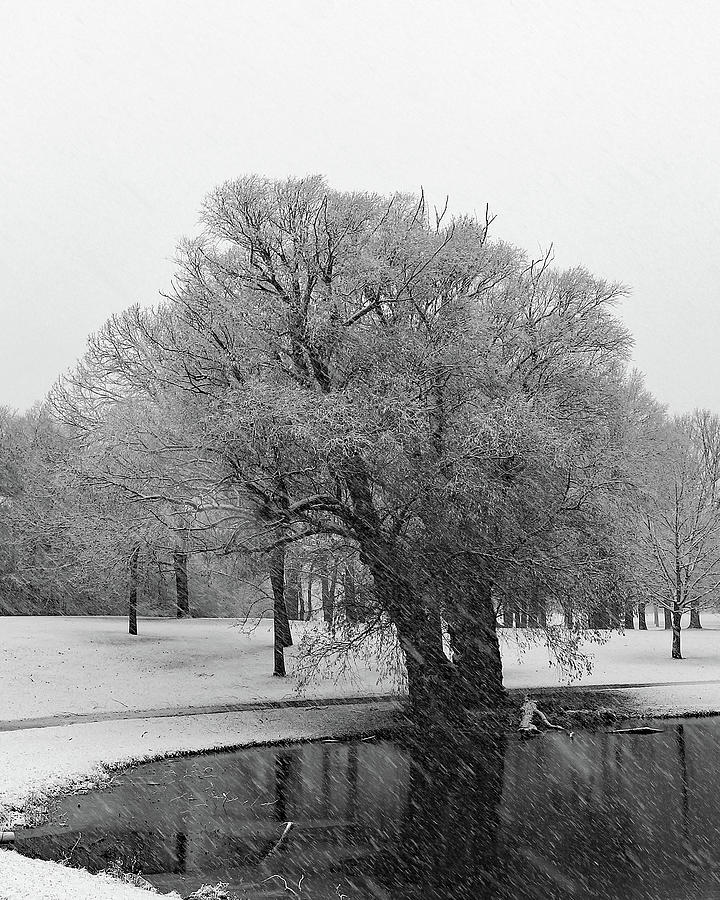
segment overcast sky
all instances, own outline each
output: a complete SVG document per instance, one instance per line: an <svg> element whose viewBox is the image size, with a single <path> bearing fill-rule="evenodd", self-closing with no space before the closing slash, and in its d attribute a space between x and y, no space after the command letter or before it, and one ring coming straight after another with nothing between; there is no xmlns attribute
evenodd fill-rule
<svg viewBox="0 0 720 900"><path fill-rule="evenodd" d="M493 232L536 255L553 243L558 265L584 265L598 275L626 283L632 291L622 313L636 339L635 360L656 395L678 411L702 405L720 411L720 355L717 351L720 287L720 3L625 0L469 0L462 2L343 0L226 0L0 0L0 403L22 410L41 397L82 352L86 337L111 314L136 302L153 303L168 285L176 242L197 230L197 213L204 195L217 183L250 171L272 176L323 172L334 187L389 192L420 188L440 202L449 193L454 210L483 213L486 202L497 216Z"/></svg>

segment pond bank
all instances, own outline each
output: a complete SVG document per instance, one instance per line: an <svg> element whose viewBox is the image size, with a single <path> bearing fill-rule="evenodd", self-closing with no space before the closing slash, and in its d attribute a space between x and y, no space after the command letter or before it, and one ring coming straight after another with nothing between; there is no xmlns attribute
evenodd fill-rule
<svg viewBox="0 0 720 900"><path fill-rule="evenodd" d="M327 778L318 767L318 759L327 760L336 758L346 763L342 768L344 778L357 785L357 776L351 775L356 768L351 761L359 757L362 771L362 760L369 755L373 757L373 761L364 764L365 775L361 777L363 803L368 803L368 797L375 797L374 803L379 804L386 811L387 816L362 814L357 820L357 828L363 822L363 828L370 828L368 839L370 848L384 846L385 840L375 840L373 829L387 827L381 823L390 815L390 797L395 797L393 821L402 822L403 794L402 782L413 777L410 769L403 775L404 768L398 762L383 766L381 758L375 756L384 753L382 746L392 746L391 755L403 760L413 745L418 746L412 734L408 735L409 740L395 740L390 743L381 741L355 742L356 750L342 741L325 744L302 743L309 738L319 736L317 732L329 734L333 728L335 737L366 734L370 732L380 735L403 725L403 718L398 715L399 709L384 709L379 705L374 710L361 710L357 704L340 710L336 707L329 711L335 718L316 723L313 734L308 734L308 728L313 724L308 721L311 714L325 712L316 708L284 710L293 716L304 713L305 720L294 720L294 734L290 735L287 728L281 736L283 746L276 748L259 748L238 754L222 754L196 760L172 760L152 766L133 769L125 774L111 775L107 802L103 800L104 792L97 795L96 808L102 812L99 818L95 816L86 821L82 819L82 814L76 811L80 809L81 798L69 798L54 808L51 824L35 833L50 836L51 841L64 841L66 849L75 847L73 830L84 834L89 827L85 841L77 851L80 856L76 863L86 865L96 871L99 867L85 860L83 846L93 846L97 843L92 829L99 827L110 847L131 847L138 827L151 833L153 846L163 839L163 831L169 832L165 836L172 856L178 830L186 834L188 852L193 860L197 860L199 852L202 856L203 840L219 841L219 849L223 847L222 834L234 834L232 847L239 841L238 848L253 846L261 837L267 842L285 819L297 820L294 832L293 847L280 859L275 860L274 867L255 876L255 882L271 872L280 871L289 878L290 874L282 866L302 866L289 871L297 878L299 873L307 873L306 887L315 886L310 876L316 871L310 857L303 862L303 852L307 852L306 838L318 827L328 828L329 847L335 847L335 838L330 839L333 826L325 821L333 818L322 804L341 802L336 811L339 831L350 843L339 856L346 852L359 858L369 851L358 831L358 839L361 843L356 851L352 849L355 817L357 813L346 813L340 799L348 791L339 786L330 790L326 784ZM528 790L528 785L534 777L536 782L533 819L540 822L546 814L539 811L546 808L547 816L554 807L558 791L569 791L568 785L577 783L575 787L587 801L589 797L588 791L599 801L621 789L628 790L630 785L635 784L649 804L660 790L668 792L667 802L663 801L663 809L670 807L675 789L661 781L651 788L647 785L643 788L644 779L627 778L631 772L644 773L655 772L658 766L647 766L647 760L654 759L651 745L663 746L665 753L675 754L682 750L682 771L693 771L697 767L695 757L698 753L714 753L720 739L717 722L693 726L685 725L685 734L683 738L683 725L670 724L657 726L661 732L651 738L617 737L611 732L618 718L625 718L629 711L624 696L616 692L609 697L606 692L588 692L566 691L561 696L544 693L541 697L535 692L540 706L553 721L577 728L575 739L569 742L567 735L552 732L529 743L521 741L513 734L507 738L487 737L506 747L505 780L507 791L503 793L498 782L497 789L493 795L493 810L502 801L504 812L498 821L499 834L505 834L503 840L507 841L509 835L515 835L515 825L509 830L500 824L504 820L523 822L526 828L525 817L515 808L517 792L514 787L518 781L525 785L524 792ZM79 892L86 882L81 883L74 872L59 866L21 857L7 851L0 854L0 897L10 900L62 900L72 897L99 900L135 900L135 894L129 894L126 885L115 885L105 879L98 881L94 891L88 894ZM476 770L476 763L481 759L484 773L489 758L488 753L481 749L483 730L471 728L469 734L463 737L462 731L457 734L456 741L450 741L443 756L444 762L436 760L434 756L428 756L428 764L433 774L433 785L436 778L446 778L445 791L466 805L476 780L470 779L463 790L454 782L452 775L456 754L463 746L471 748L471 768ZM170 875L149 875L159 890L177 889L184 896L200 886L202 869L191 867L190 872L194 873L180 885L177 877ZM695 787L686 785L677 801L678 809L687 818L683 820L692 831L696 806L701 813L700 797ZM240 882L244 885L247 874L238 881L239 873L229 861L230 870L224 870L222 864L214 865L214 870L205 872L205 880L215 883L219 880L230 880L236 888ZM242 809L252 809L253 804L268 799L268 791L270 801L275 795L282 808L264 810L248 815ZM168 810L158 811L151 795L162 788L165 781L174 788L172 793L163 792L163 798ZM515 713L521 697L515 694L506 719L506 727L513 732L517 724ZM218 806L213 812L210 801L199 803L188 803L201 800L196 790L207 790L204 786L207 778L213 778L208 794ZM47 879L55 878L54 892L37 893L38 879L42 875L44 885L48 883ZM435 817L436 802L429 797L427 810L415 810L430 821ZM267 754L275 753L284 762L284 766L260 764ZM569 796L567 802L567 816L580 815L578 804ZM32 832L21 834L17 835L19 848L35 839ZM184 780L190 776L182 773L196 769L196 775L199 780L197 789ZM148 873L185 871L185 869L159 869L146 861ZM190 798L183 814L174 802L184 797ZM15 883L9 893L10 884L3 877L3 860L9 877L11 873ZM529 846L546 846L537 842L537 834L528 836ZM280 771L284 774L283 788L278 788L275 781ZM580 887L584 885L582 867L576 862ZM552 783L547 785L550 795L544 795L542 786L548 777ZM612 816L606 823L609 827L615 821L612 807L606 812ZM166 778L160 775L168 766L173 775ZM126 844L122 834L123 828L127 830L130 844ZM236 781L224 782L223 770ZM597 727L582 729L586 719ZM111 833L106 834L101 823L107 821ZM388 839L393 838L395 825L389 826ZM484 795L477 800L481 807L488 800ZM643 752L643 747L647 747L650 757L636 755ZM356 810L359 795L355 794L352 809ZM548 774L547 759L555 759ZM150 801L146 812L142 811L142 802L148 803L148 796ZM25 892L25 883L33 886L31 892ZM375 778L375 790L370 789L371 778ZM444 861L439 860L438 865L446 865L451 857ZM58 854L52 852L52 857L68 855L64 852ZM143 789L146 796L144 801L139 800ZM423 818L421 832L428 825ZM477 784L485 784L484 775ZM460 766L458 775L467 770ZM203 807L200 815L196 814L199 806ZM276 728L277 724L265 723L270 727ZM57 831L57 826L64 826L64 830ZM143 871L143 868L133 868L132 871ZM692 814L688 820L687 806ZM227 871L227 877L222 879L223 871ZM137 894L138 899L149 894ZM327 783L335 784L336 777ZM207 815L211 823L208 830ZM617 821L618 828L624 823ZM556 847L553 853L561 852ZM142 867L141 863L137 862L133 864ZM557 821L552 828L559 827ZM708 730L705 738L703 729ZM687 754L688 764L684 763ZM612 893L607 896L620 896ZM240 890L241 897L246 895ZM263 808L269 805L263 802ZM202 837L207 831L207 838ZM238 762L233 762L233 756Z"/></svg>
<svg viewBox="0 0 720 900"><path fill-rule="evenodd" d="M47 814L47 800L56 794L88 790L111 779L113 771L143 761L177 755L271 743L358 736L396 727L402 715L401 702L367 699L361 702L324 705L308 699L307 705L264 708L257 707L236 712L104 721L10 731L0 734L0 747L10 764L5 770L0 796L0 826L41 821ZM647 694L638 699L638 691L661 690L647 688L621 691L574 688L548 689L530 690L552 721L569 728L592 727L634 716L668 714L667 708L654 709ZM83 895L66 885L68 869L51 863L42 873L54 872L56 887L46 894L22 893L21 884L35 885L36 861L26 860L11 851L0 851L0 899L5 900L56 900ZM93 900L122 900L129 895L126 886L103 882L95 884ZM511 702L504 725L512 732L517 724L517 713L524 691L510 691ZM677 715L710 713L710 709L693 709L688 699L677 708ZM3 870L8 873L12 864L15 887L9 884Z"/></svg>
<svg viewBox="0 0 720 900"><path fill-rule="evenodd" d="M310 700L306 706L167 718L109 721L4 732L0 738L4 758L11 761L4 771L0 795L0 823L8 827L39 823L47 818L48 804L59 793L83 792L112 780L113 771L151 759L287 741L304 741L324 738L357 736L392 725L400 710L399 703L366 701L361 703L320 706ZM153 896L145 891L113 880L76 872L62 865L27 859L10 850L0 850L0 900L126 900Z"/></svg>

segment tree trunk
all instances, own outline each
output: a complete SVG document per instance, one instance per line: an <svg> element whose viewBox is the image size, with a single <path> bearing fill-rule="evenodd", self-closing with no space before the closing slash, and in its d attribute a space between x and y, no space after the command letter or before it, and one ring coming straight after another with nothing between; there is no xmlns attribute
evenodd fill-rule
<svg viewBox="0 0 720 900"><path fill-rule="evenodd" d="M646 602L638 602L638 630L647 630L646 615Z"/></svg>
<svg viewBox="0 0 720 900"><path fill-rule="evenodd" d="M671 610L667 607L663 607L664 623L664 629L668 630L672 629L673 625L673 619Z"/></svg>
<svg viewBox="0 0 720 900"><path fill-rule="evenodd" d="M529 628L537 628L539 625L539 607L540 603L539 596L539 585L537 577L533 576L528 607L528 612L527 623Z"/></svg>
<svg viewBox="0 0 720 900"><path fill-rule="evenodd" d="M448 622L450 641L456 684L455 701L465 708L479 708L494 709L505 700L505 691L502 684L502 664L499 647L496 618L492 600L492 591L490 581L481 575L477 580L475 597L469 607L455 601L452 620Z"/></svg>
<svg viewBox="0 0 720 900"><path fill-rule="evenodd" d="M164 610L168 604L168 596L167 585L165 579L165 575L160 565L158 563L157 570L157 604L159 610Z"/></svg>
<svg viewBox="0 0 720 900"><path fill-rule="evenodd" d="M399 564L394 559L393 549L379 539L371 541L371 552L362 553L362 561L368 564L380 605L385 610L396 629L398 640L406 666L409 701L413 719L429 727L454 717L458 706L457 699L453 694L453 669L443 650L441 622L437 609L428 609L416 593L413 586L398 573Z"/></svg>
<svg viewBox="0 0 720 900"><path fill-rule="evenodd" d="M523 600L519 605L518 620L518 624L520 628L528 628L528 619L527 602Z"/></svg>
<svg viewBox="0 0 720 900"><path fill-rule="evenodd" d="M588 624L590 629L595 630L608 629L612 626L609 607L606 601L603 604L595 606L589 613L588 618Z"/></svg>
<svg viewBox="0 0 720 900"><path fill-rule="evenodd" d="M305 599L305 595L302 584L302 568L298 568L297 592L298 602L298 613L297 618L303 622L306 618Z"/></svg>
<svg viewBox="0 0 720 900"><path fill-rule="evenodd" d="M514 607L511 601L506 598L503 603L503 627L508 628L512 628L514 625Z"/></svg>
<svg viewBox="0 0 720 900"><path fill-rule="evenodd" d="M128 618L130 635L137 635L137 612L138 590L138 567L140 547L137 545L133 548L129 562L129 578L128 591L129 609Z"/></svg>
<svg viewBox="0 0 720 900"><path fill-rule="evenodd" d="M700 619L699 600L696 599L691 601L690 610L690 617L689 628L694 629L701 629L702 627Z"/></svg>
<svg viewBox="0 0 720 900"><path fill-rule="evenodd" d="M176 547L173 552L173 558L176 586L176 614L178 618L188 617L190 613L188 584L187 553L183 548Z"/></svg>
<svg viewBox="0 0 720 900"><path fill-rule="evenodd" d="M545 602L541 590L540 582L538 576L533 576L530 596L528 616L528 623L529 627L534 628L545 627L546 623L546 615Z"/></svg>
<svg viewBox="0 0 720 900"><path fill-rule="evenodd" d="M547 625L547 612L544 600L540 602L538 610L538 624L540 628L545 628Z"/></svg>
<svg viewBox="0 0 720 900"><path fill-rule="evenodd" d="M574 628L574 619L573 612L569 599L563 605L563 615L565 627L570 630Z"/></svg>
<svg viewBox="0 0 720 900"><path fill-rule="evenodd" d="M409 701L413 717L418 721L436 725L453 717L457 708L457 699L452 694L452 668L442 649L442 636L440 632L440 622L416 609L407 608L399 615L392 616L396 627L399 643L406 663Z"/></svg>
<svg viewBox="0 0 720 900"><path fill-rule="evenodd" d="M359 454L351 454L344 460L343 477L353 505L355 523L354 527L360 550L360 561L369 566L378 602L396 628L399 644L405 658L411 713L417 721L428 724L452 717L457 705L452 696L452 668L443 651L441 623L437 610L427 610L418 589L405 574L404 552L392 539L383 534L380 516L374 506L372 492L364 461Z"/></svg>
<svg viewBox="0 0 720 900"><path fill-rule="evenodd" d="M347 622L355 624L358 620L358 616L356 592L354 573L350 567L346 567L343 573L342 580L344 600L344 605Z"/></svg>
<svg viewBox="0 0 720 900"><path fill-rule="evenodd" d="M672 659L682 659L681 650L681 613L678 605L676 602L672 615Z"/></svg>
<svg viewBox="0 0 720 900"><path fill-rule="evenodd" d="M273 675L279 677L285 677L286 673L284 657L284 648L292 645L292 640L285 602L285 548L281 546L270 551L270 577L273 596L273 636L274 656Z"/></svg>
<svg viewBox="0 0 720 900"><path fill-rule="evenodd" d="M324 621L329 625L333 625L334 617L335 598L336 592L338 568L337 561L333 565L332 575L330 576L325 572L321 579L321 583L323 614Z"/></svg>
<svg viewBox="0 0 720 900"><path fill-rule="evenodd" d="M295 620L299 619L301 590L300 583L300 576L299 567L295 564L285 566L285 604L287 615L290 620Z"/></svg>
<svg viewBox="0 0 720 900"><path fill-rule="evenodd" d="M321 574L321 598L324 622L329 625L332 624L333 616L333 611L330 597L329 578L326 574Z"/></svg>
<svg viewBox="0 0 720 900"><path fill-rule="evenodd" d="M315 573L311 564L308 573L306 604L306 618L308 621L312 619L313 613L313 601L312 592Z"/></svg>
<svg viewBox="0 0 720 900"><path fill-rule="evenodd" d="M624 605L623 615L624 627L626 629L634 629L634 625L633 606L631 602L626 601Z"/></svg>
<svg viewBox="0 0 720 900"><path fill-rule="evenodd" d="M659 611L658 606L655 602L653 605L653 623L655 628L659 628Z"/></svg>

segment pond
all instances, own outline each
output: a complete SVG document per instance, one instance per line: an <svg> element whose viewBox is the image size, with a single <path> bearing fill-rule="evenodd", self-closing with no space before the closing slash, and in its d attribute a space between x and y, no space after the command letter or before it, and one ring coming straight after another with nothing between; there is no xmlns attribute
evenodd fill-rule
<svg viewBox="0 0 720 900"><path fill-rule="evenodd" d="M720 718L656 723L660 734L621 735L605 732L549 733L531 741L472 733L438 744L412 748L392 741L327 742L257 748L143 764L114 777L108 789L61 799L50 825L18 832L16 849L30 856L67 860L95 872L117 860L125 870L139 871L161 890L176 889L184 897L204 883L228 882L241 898L300 897L304 900L409 900L413 898L629 898L720 898Z"/></svg>

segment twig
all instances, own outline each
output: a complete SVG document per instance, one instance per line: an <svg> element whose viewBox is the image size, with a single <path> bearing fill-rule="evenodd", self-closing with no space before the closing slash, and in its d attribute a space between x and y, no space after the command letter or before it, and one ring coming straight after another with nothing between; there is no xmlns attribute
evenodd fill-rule
<svg viewBox="0 0 720 900"><path fill-rule="evenodd" d="M267 859L275 853L284 841L286 838L294 823L289 821L286 824L283 832L279 839L266 855L263 857L263 861Z"/></svg>

